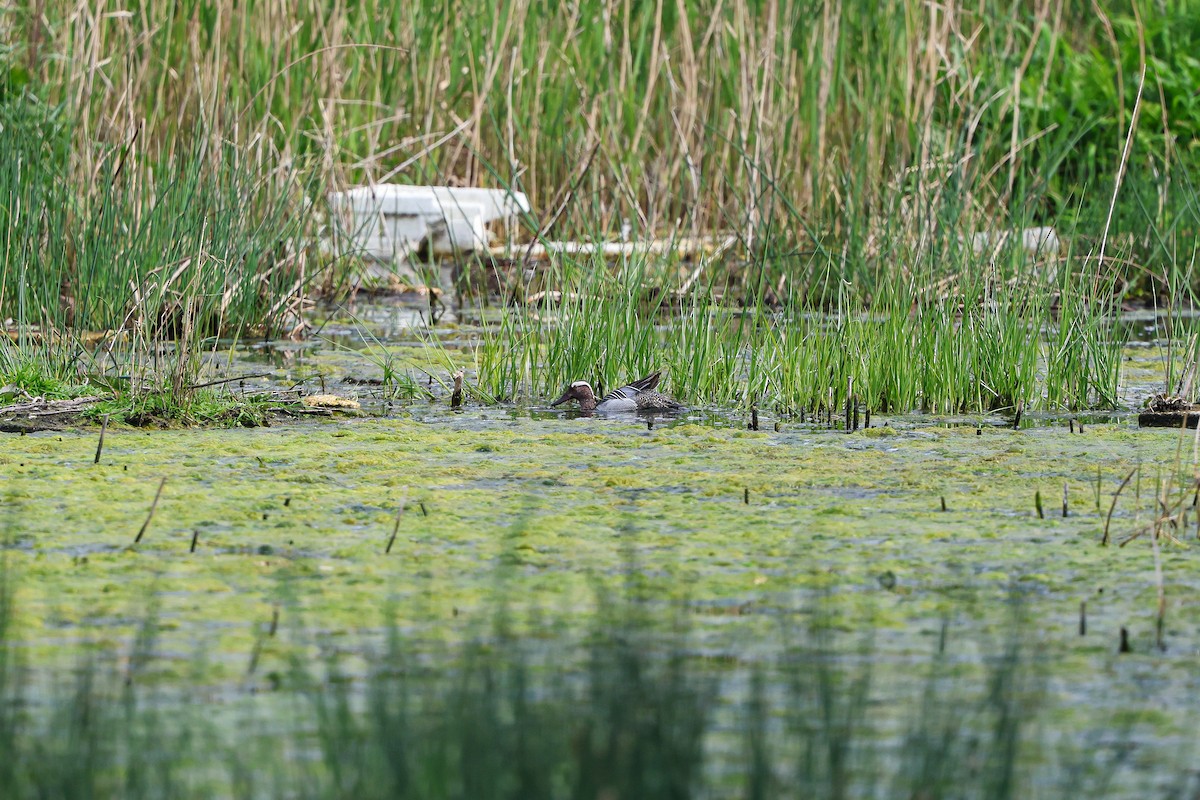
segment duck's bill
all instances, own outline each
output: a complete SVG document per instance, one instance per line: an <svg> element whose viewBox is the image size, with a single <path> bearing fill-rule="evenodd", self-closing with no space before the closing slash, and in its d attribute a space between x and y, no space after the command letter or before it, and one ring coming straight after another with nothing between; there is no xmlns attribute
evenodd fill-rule
<svg viewBox="0 0 1200 800"><path fill-rule="evenodd" d="M565 402L570 399L570 391L567 391L561 396L550 404L552 407L557 406Z"/></svg>

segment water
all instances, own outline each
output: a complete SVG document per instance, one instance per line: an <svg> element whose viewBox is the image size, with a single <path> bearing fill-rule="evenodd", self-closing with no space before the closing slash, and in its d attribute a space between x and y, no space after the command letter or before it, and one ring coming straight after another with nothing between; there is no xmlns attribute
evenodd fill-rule
<svg viewBox="0 0 1200 800"><path fill-rule="evenodd" d="M94 429L13 437L0 455L10 562L18 583L17 647L35 664L54 670L93 650L126 660L149 609L163 623L149 655L162 662L146 674L148 684L254 705L256 693L274 691L295 663L318 667L320 652L342 654L353 702L365 709L373 653L392 624L408 638L413 656L457 671L466 643L489 638L502 607L519 637L546 644L550 667L582 668L581 644L604 619L598 597L628 593L655 626L682 614L689 624L680 645L700 676L719 676L706 771L737 776L745 718L728 711L750 701L753 668L782 664L827 597L837 680L851 680L857 665L873 665L866 737L884 765L900 763L903 737L916 718L932 660L943 650L950 665L935 694L968 709L955 736L980 738L989 729L987 676L1016 630L1028 655L1036 702L1013 705L1032 721L1031 750L1098 739L1092 752L1119 772L1112 794L1128 796L1169 783L1187 765L1200 653L1194 510L1181 519L1194 491L1190 441L1171 431L1138 430L1132 412L1023 415L1018 430L1007 415L872 416L872 428L851 433L761 409L756 432L741 411L700 408L670 418L590 417L540 404L449 407L445 371L426 360L411 308L360 305L354 321L327 322L307 341L241 344L214 357L220 376L253 375L234 391L332 391L362 400L364 413L233 430L109 430L102 463L93 466ZM1127 351L1125 395L1130 406L1162 388L1158 344L1134 344ZM1026 754L1027 782L1051 797L1068 775ZM1122 547L1097 544L1106 523L1118 542L1151 524L1169 508L1157 554L1146 534ZM381 347L394 357L416 400L379 385ZM142 545L131 547L161 477L168 482ZM479 328L459 323L437 330L449 343L469 344ZM311 757L314 722L281 725ZM787 669L768 680L766 697L785 702ZM1166 600L1162 651L1156 635L1160 586ZM1134 652L1118 653L1119 629L1126 628ZM1080 604L1086 604L1086 634L1079 635ZM1013 599L1020 602L1022 623L1013 627ZM277 612L279 632L263 637ZM1065 484L1070 513L1059 511Z"/></svg>

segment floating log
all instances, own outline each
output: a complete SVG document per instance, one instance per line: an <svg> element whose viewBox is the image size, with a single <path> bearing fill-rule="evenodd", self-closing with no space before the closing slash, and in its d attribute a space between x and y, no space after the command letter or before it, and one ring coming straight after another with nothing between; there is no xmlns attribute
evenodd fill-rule
<svg viewBox="0 0 1200 800"><path fill-rule="evenodd" d="M1194 429L1200 424L1200 405L1193 404L1178 395L1159 394L1154 396L1139 415L1138 419L1140 427L1158 427L1181 428L1185 426Z"/></svg>
<svg viewBox="0 0 1200 800"><path fill-rule="evenodd" d="M29 402L0 407L0 416L8 418L19 416L26 418L32 418L72 414L79 413L88 407L106 398L102 396L90 396L71 400L49 401L42 397L37 397Z"/></svg>
<svg viewBox="0 0 1200 800"><path fill-rule="evenodd" d="M1185 427L1195 429L1200 423L1200 407L1194 407L1184 411L1144 411L1139 414L1138 421L1140 427L1180 428Z"/></svg>

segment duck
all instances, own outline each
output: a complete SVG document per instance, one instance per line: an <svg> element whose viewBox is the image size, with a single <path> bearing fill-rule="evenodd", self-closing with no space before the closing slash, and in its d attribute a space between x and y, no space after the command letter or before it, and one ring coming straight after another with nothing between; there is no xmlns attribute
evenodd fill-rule
<svg viewBox="0 0 1200 800"><path fill-rule="evenodd" d="M619 412L676 411L683 409L683 405L669 396L656 391L662 372L656 372L612 391L607 394L598 402L591 386L587 381L574 381L551 406L557 406L570 400L577 400L581 411L607 413Z"/></svg>

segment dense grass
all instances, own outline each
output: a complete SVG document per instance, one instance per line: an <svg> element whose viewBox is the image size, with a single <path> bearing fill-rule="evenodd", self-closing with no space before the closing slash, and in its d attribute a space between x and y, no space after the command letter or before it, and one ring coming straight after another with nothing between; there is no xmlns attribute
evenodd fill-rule
<svg viewBox="0 0 1200 800"><path fill-rule="evenodd" d="M502 399L536 399L554 395L572 381L583 379L610 388L662 368L667 372L666 389L690 404L774 408L790 413L831 412L839 418L848 401L875 412L904 413L918 409L937 413L1014 411L1019 408L1071 409L1116 406L1123 334L1112 325L1113 309L1093 299L1065 269L1049 287L1044 279L1008 282L966 278L937 294L897 279L868 307L849 292L832 313L810 313L799 302L771 308L761 302L738 306L727 293L720 303L707 288L676 296L662 290L648 299L639 289L651 283L645 263L631 264L614 280L590 263L564 269L548 280L564 289L560 300L505 309L498 323L485 331L475 358L483 391Z"/></svg>
<svg viewBox="0 0 1200 800"><path fill-rule="evenodd" d="M196 377L200 351L215 335L285 335L300 323L300 312L311 281L306 271L306 226L299 172L269 174L250 150L196 140L192 149L148 163L136 140L97 148L102 154L84 185L73 180L75 121L69 110L24 93L0 103L0 124L5 130L5 146L0 152L0 223L6 233L0 245L0 319L12 320L0 342L0 377L35 393L39 382L59 385L57 393L80 394L83 384L119 381L135 392L168 390L175 404L189 401L187 387Z"/></svg>
<svg viewBox="0 0 1200 800"><path fill-rule="evenodd" d="M865 259L856 257L901 230L931 256L945 236L1029 224L1060 223L1098 245L1115 181L1128 180L1112 230L1144 267L1163 257L1186 264L1196 228L1195 175L1200 108L1194 97L1196 16L1187 2L1016 4L995 1L934 7L912 0L882 5L868 0L786 0L777 4L684 0L680 2L482 3L347 4L315 0L290 5L150 2L133 13L96 18L61 0L11 9L8 93L31 90L67 106L75 118L73 178L89 180L106 157L96 144L119 147L140 134L125 169L137 174L202 147L213 153L228 145L258 148L264 175L301 160L318 172L321 189L372 180L503 185L525 190L557 234L614 233L627 218L637 232L733 230L753 249L794 266L796 255L815 249L850 260L835 271L847 278L890 266L886 248ZM1123 145L1140 95L1133 149L1122 172Z"/></svg>
<svg viewBox="0 0 1200 800"><path fill-rule="evenodd" d="M1123 299L1192 302L1200 211L1196 181L1195 16L1189 2L1016 4L990 0L968 6L838 0L622 2L380 3L153 2L99 17L62 0L10 7L0 63L0 107L7 145L0 158L0 218L7 230L0 259L0 312L17 344L0 343L0 373L31 368L71 383L93 372L120 373L184 401L210 337L294 333L305 298L316 287L338 295L356 278L353 264L309 257L321 235L325 192L353 183L383 181L505 186L527 191L539 212L518 236L611 238L627 221L635 236L734 233L738 247L702 273L685 300L652 301L674 313L660 358L648 346L653 319L627 269L556 263L550 290L604 289L575 314L602 327L593 334L531 324L524 310L480 355L483 384L497 397L538 394L580 375L611 382L665 363L688 401L813 407L854 394L874 409L979 410L1027 405L1070 407L1112 404L1116 374L1105 316ZM1055 224L1071 252L1029 256L1016 248L971 246L975 234ZM716 307L733 299L756 310L748 320ZM498 364L495 344L518 345L511 364ZM634 298L609 302L608 278ZM834 312L828 325L798 321L815 312ZM116 367L109 349L120 344L129 363ZM894 367L906 352L919 369ZM108 331L98 346L80 334ZM153 358L164 339L179 345Z"/></svg>
<svg viewBox="0 0 1200 800"><path fill-rule="evenodd" d="M226 148L211 151L198 141L195 148L133 170L129 161L144 161L135 140L105 149L86 186L75 186L70 179L74 119L61 107L51 107L31 95L0 105L7 140L0 172L1 220L5 229L0 313L49 330L124 331L147 342L175 336L188 326L207 333L254 324L275 323L266 332L277 335L303 288L303 264L296 257L300 224L290 216L298 196L288 196L290 174L275 182L265 180L257 165L242 162L249 154Z"/></svg>
<svg viewBox="0 0 1200 800"><path fill-rule="evenodd" d="M627 217L642 231L693 225L697 231L732 227L761 238L763 225L791 204L817 229L853 229L877 215L919 217L930 200L952 195L972 223L1000 217L1054 219L1077 208L1081 191L1109 194L1144 65L1148 67L1133 164L1171 174L1191 159L1200 111L1194 98L1197 25L1189 2L1014 4L995 0L933 8L914 0L880 5L869 0L791 0L769 5L711 0L554 3L421 0L401 8L374 0L353 6L321 0L291 4L147 3L132 14L95 18L66 1L14 6L10 81L46 89L84 114L83 138L120 140L144 119L150 148L181 152L180 141L269 138L278 157L315 154L334 180L380 180L405 163L399 177L416 182L504 183L527 190L545 214L574 186L565 226L613 231Z"/></svg>

